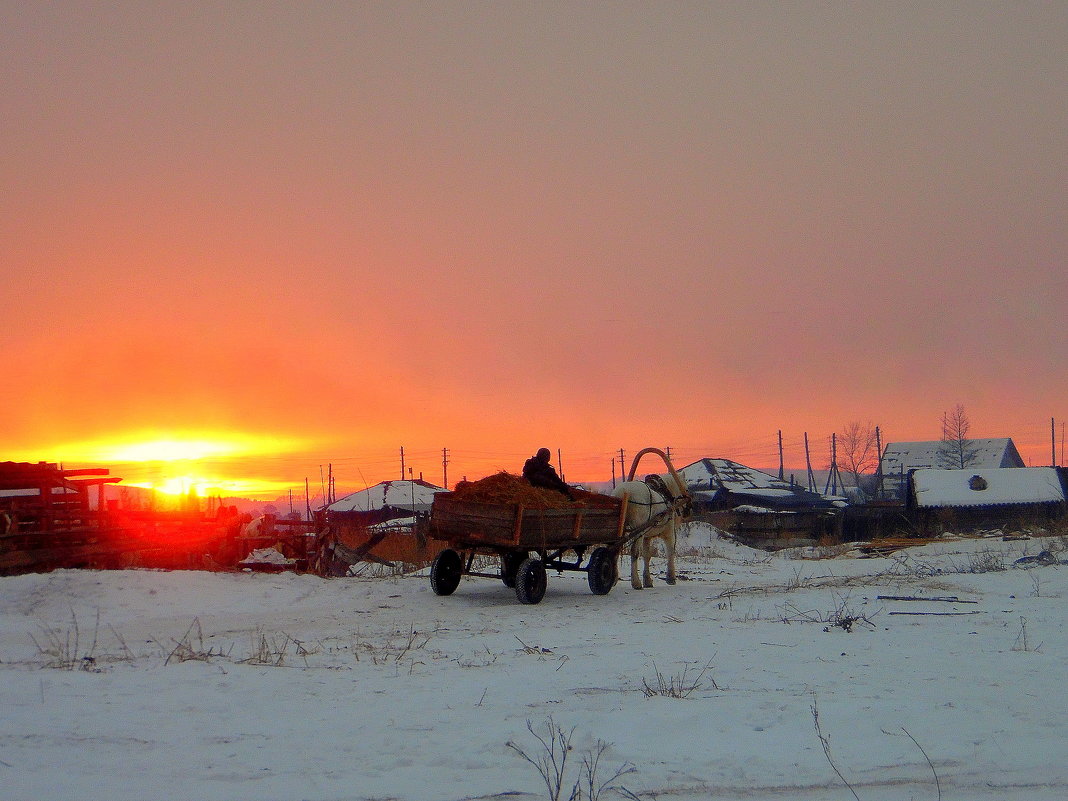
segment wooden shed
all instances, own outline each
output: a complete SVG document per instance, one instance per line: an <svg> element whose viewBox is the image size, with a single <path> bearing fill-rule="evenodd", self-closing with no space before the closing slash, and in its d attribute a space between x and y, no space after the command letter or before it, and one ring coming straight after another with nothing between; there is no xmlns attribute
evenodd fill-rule
<svg viewBox="0 0 1068 801"><path fill-rule="evenodd" d="M908 474L906 507L923 535L936 535L946 530L961 531L1006 528L1015 530L1030 524L1044 526L1064 520L1068 506L1068 469L1053 467L999 468L953 470L929 468L913 470Z"/></svg>

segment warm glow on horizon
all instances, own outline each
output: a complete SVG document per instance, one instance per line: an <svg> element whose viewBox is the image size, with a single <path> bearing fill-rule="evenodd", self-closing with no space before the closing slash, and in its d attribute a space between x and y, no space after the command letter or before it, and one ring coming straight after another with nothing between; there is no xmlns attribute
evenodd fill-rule
<svg viewBox="0 0 1068 801"><path fill-rule="evenodd" d="M225 497L239 496L244 497L267 495L273 497L282 493L291 486L282 482L253 479L228 479L212 478L196 475L169 476L153 481L123 482L127 486L141 487L172 496L194 495L203 498L220 496Z"/></svg>
<svg viewBox="0 0 1068 801"><path fill-rule="evenodd" d="M193 461L202 459L253 456L290 451L304 444L299 439L231 432L196 432L187 434L174 434L138 433L118 435L112 438L60 444L36 451L25 458L106 465L147 462Z"/></svg>
<svg viewBox="0 0 1068 801"><path fill-rule="evenodd" d="M15 461L50 461L70 466L103 466L122 479L122 485L153 490L168 496L228 497L275 498L293 488L296 482L263 477L256 459L287 455L308 444L308 440L294 437L261 435L244 432L194 431L180 432L137 431L105 438L59 444L24 453L4 454Z"/></svg>

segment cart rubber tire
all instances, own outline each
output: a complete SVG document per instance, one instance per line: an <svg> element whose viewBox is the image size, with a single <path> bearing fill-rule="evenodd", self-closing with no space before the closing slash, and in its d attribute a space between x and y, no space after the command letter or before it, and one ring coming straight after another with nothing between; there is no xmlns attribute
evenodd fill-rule
<svg viewBox="0 0 1068 801"><path fill-rule="evenodd" d="M501 553L501 578L506 587L513 588L516 586L516 577L519 567L527 557L526 553L514 552Z"/></svg>
<svg viewBox="0 0 1068 801"><path fill-rule="evenodd" d="M435 594L441 596L451 595L457 588L463 573L463 568L460 556L457 552L451 549L444 549L438 554L432 565L430 575L431 585Z"/></svg>
<svg viewBox="0 0 1068 801"><path fill-rule="evenodd" d="M596 595L607 595L618 580L618 559L616 553L613 549L605 547L599 547L592 552L587 567L588 581L591 592Z"/></svg>
<svg viewBox="0 0 1068 801"><path fill-rule="evenodd" d="M524 604L538 604L542 599L546 589L547 579L544 563L538 558L532 557L524 560L517 570L515 590L518 601Z"/></svg>

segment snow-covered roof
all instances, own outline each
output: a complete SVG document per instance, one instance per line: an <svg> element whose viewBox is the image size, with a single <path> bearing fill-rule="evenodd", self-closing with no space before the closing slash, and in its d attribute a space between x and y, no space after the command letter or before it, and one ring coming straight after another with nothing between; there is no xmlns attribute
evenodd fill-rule
<svg viewBox="0 0 1068 801"><path fill-rule="evenodd" d="M326 511L337 512L368 512L389 507L418 510L426 509L432 504L434 495L447 490L421 480L398 480L383 482L379 484L343 497L328 506Z"/></svg>
<svg viewBox="0 0 1068 801"><path fill-rule="evenodd" d="M786 502L792 505L808 505L822 500L818 494L809 492L803 487L772 475L727 459L716 459L706 458L693 463L677 471L692 492L704 490L724 491L736 496L757 499L780 505Z"/></svg>
<svg viewBox="0 0 1068 801"><path fill-rule="evenodd" d="M776 489L790 491L791 485L786 481L769 474L726 459L714 459L706 458L693 463L677 471L690 487L707 487L711 481L713 486L733 491L751 491L755 489L770 490Z"/></svg>
<svg viewBox="0 0 1068 801"><path fill-rule="evenodd" d="M1065 494L1056 469L1049 467L1030 468L951 469L919 469L912 474L917 505L921 507L951 507L1048 503L1065 501Z"/></svg>
<svg viewBox="0 0 1068 801"><path fill-rule="evenodd" d="M884 476L892 476L906 473L912 469L937 468L942 466L938 458L939 450L944 446L942 440L933 441L888 443L884 451L882 462L882 471ZM969 451L974 450L975 456L964 469L1023 467L1023 462L1011 438L969 439Z"/></svg>

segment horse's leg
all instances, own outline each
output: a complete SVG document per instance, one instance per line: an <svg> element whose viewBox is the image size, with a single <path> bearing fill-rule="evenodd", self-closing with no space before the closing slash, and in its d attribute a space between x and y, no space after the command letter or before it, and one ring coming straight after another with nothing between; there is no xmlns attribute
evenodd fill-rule
<svg viewBox="0 0 1068 801"><path fill-rule="evenodd" d="M643 573L643 582L645 588L651 588L653 584L651 576L650 567L651 559L655 548L654 543L654 538L650 537L642 537L643 560L644 564Z"/></svg>
<svg viewBox="0 0 1068 801"><path fill-rule="evenodd" d="M633 588L637 590L643 589L638 573L639 547L644 538L640 537L631 544L631 583Z"/></svg>
<svg viewBox="0 0 1068 801"><path fill-rule="evenodd" d="M668 561L667 582L670 586L676 584L676 533L674 516L670 522L668 531L664 538Z"/></svg>

